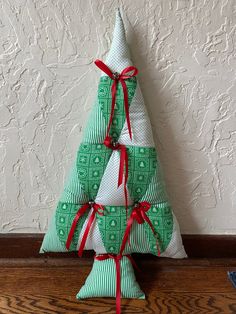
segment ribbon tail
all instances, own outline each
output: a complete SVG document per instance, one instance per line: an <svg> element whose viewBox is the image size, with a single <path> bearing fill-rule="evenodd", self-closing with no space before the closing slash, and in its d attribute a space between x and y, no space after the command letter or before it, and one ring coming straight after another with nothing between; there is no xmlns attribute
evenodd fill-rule
<svg viewBox="0 0 236 314"><path fill-rule="evenodd" d="M127 190L128 174L128 156L126 147L124 147L125 153L125 173L124 190L125 198L126 214L126 221L128 218L128 194ZM130 242L129 243L130 245Z"/></svg>
<svg viewBox="0 0 236 314"><path fill-rule="evenodd" d="M80 218L85 212L89 207L89 206L90 205L86 204L82 206L78 211L72 223L71 228L69 232L68 237L66 242L66 246L67 250L69 250L75 231L78 221Z"/></svg>
<svg viewBox="0 0 236 314"><path fill-rule="evenodd" d="M159 243L157 239L156 232L154 228L152 223L151 222L149 218L146 214L144 214L144 218L146 222L147 222L151 229L155 238L156 238L157 248L159 258L161 253L160 252L160 250Z"/></svg>
<svg viewBox="0 0 236 314"><path fill-rule="evenodd" d="M122 255L124 251L128 238L129 239L131 228L133 223L133 219L132 215L131 215L128 221L126 229L124 235L121 246L120 251L120 255Z"/></svg>
<svg viewBox="0 0 236 314"><path fill-rule="evenodd" d="M127 151L126 153L126 148L125 146L121 146L120 151L120 160L119 173L118 182L118 186L119 188L121 184L122 184L124 172L124 168L126 161L126 157Z"/></svg>
<svg viewBox="0 0 236 314"><path fill-rule="evenodd" d="M117 81L114 81L111 87L112 101L111 107L111 111L108 125L107 129L107 133L106 136L109 136L110 129L111 127L114 114L115 107L116 101L116 93L117 85Z"/></svg>
<svg viewBox="0 0 236 314"><path fill-rule="evenodd" d="M106 259L111 258L107 255L109 254L103 254L101 255L95 255L95 259L101 261L108 260Z"/></svg>
<svg viewBox="0 0 236 314"><path fill-rule="evenodd" d="M128 130L131 141L132 139L132 134L130 120L129 111L128 94L126 83L121 79L120 81L122 85L123 89L124 99L124 105L126 117Z"/></svg>
<svg viewBox="0 0 236 314"><path fill-rule="evenodd" d="M120 260L116 259L114 259L116 267L116 313L119 314L121 313L121 277L120 264Z"/></svg>
<svg viewBox="0 0 236 314"><path fill-rule="evenodd" d="M98 59L94 61L94 62L98 68L104 72L105 73L111 78L113 77L113 75L112 71L108 68L109 67L100 60Z"/></svg>
<svg viewBox="0 0 236 314"><path fill-rule="evenodd" d="M125 200L126 214L126 221L128 218L128 194L126 185L126 181L124 184L124 190Z"/></svg>
<svg viewBox="0 0 236 314"><path fill-rule="evenodd" d="M135 261L131 255L126 255L127 259L128 257L130 261L134 268L138 270L140 273L141 271L139 267L138 267Z"/></svg>
<svg viewBox="0 0 236 314"><path fill-rule="evenodd" d="M93 209L92 213L89 219L84 233L82 238L78 252L78 256L81 257L83 253L83 252L86 242L89 232L94 220L95 216L96 213L94 209Z"/></svg>
<svg viewBox="0 0 236 314"><path fill-rule="evenodd" d="M120 163L119 172L118 183L118 187L122 184L123 178L124 176L124 192L125 198L126 216L126 220L128 216L128 194L127 189L128 173L128 158L126 146L122 145L120 149ZM124 174L124 170L125 168L125 172Z"/></svg>

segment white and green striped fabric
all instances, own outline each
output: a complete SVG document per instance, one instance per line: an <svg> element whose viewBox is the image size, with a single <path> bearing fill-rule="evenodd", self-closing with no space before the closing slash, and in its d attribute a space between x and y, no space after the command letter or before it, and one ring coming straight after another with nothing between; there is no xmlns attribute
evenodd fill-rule
<svg viewBox="0 0 236 314"><path fill-rule="evenodd" d="M92 269L90 273L87 278L85 283L77 294L77 298L80 299L95 297L116 297L116 271L115 264L114 260L110 258L106 260L101 261L95 259L93 265ZM145 299L145 295L141 289L136 281L132 265L129 259L124 255L120 262L121 272L121 290L122 298L132 298Z"/></svg>

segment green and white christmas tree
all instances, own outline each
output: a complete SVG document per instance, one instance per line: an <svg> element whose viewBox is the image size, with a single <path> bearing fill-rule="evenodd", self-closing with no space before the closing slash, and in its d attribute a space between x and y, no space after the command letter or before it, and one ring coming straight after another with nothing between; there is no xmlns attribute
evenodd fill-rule
<svg viewBox="0 0 236 314"><path fill-rule="evenodd" d="M143 294L135 280L132 265L131 253L151 253L158 256L177 258L185 258L186 254L183 246L178 223L171 207L166 191L161 168L155 147L150 122L146 111L144 102L137 78L137 70L132 64L126 39L124 25L118 10L112 44L105 63L96 59L95 64L102 70L96 99L73 166L47 232L44 238L40 252L55 252L78 251L81 257L83 250L94 250L96 254L92 271L77 296L79 298L106 296L117 297L117 314L120 310L119 297L138 298L145 298Z"/></svg>

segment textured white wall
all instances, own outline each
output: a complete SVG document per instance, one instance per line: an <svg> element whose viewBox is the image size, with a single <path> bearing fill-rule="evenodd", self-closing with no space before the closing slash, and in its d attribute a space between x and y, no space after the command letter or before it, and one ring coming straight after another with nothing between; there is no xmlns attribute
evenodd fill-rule
<svg viewBox="0 0 236 314"><path fill-rule="evenodd" d="M153 127L155 138L166 180L169 195L183 233L236 234L236 122L235 107L236 93L235 4L235 0L158 0L140 1L124 0L118 1L66 0L37 0L2 0L0 16L0 197L0 232L44 232L62 190L65 177L73 161L95 94L100 71L92 64L94 57L104 59L111 42L116 7L121 6L126 14L125 21L134 62L140 71L139 78Z"/></svg>

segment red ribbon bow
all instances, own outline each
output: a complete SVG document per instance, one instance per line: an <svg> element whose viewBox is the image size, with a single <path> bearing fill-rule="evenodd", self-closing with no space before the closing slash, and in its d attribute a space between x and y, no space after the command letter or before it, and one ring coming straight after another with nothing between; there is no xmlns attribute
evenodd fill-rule
<svg viewBox="0 0 236 314"><path fill-rule="evenodd" d="M133 66L126 67L120 74L116 72L114 73L109 69L107 65L102 62L102 61L97 59L94 63L105 73L114 81L111 87L112 100L111 111L110 117L108 125L107 132L106 136L109 136L110 126L111 128L112 121L114 114L116 98L116 94L117 88L119 81L121 84L123 89L124 101L124 105L127 123L130 138L132 141L132 135L130 121L129 113L128 94L127 87L125 81L125 80L130 78L136 76L138 72L137 68ZM129 75L127 74L130 73Z"/></svg>
<svg viewBox="0 0 236 314"><path fill-rule="evenodd" d="M123 180L123 173L124 175L124 186L125 202L126 210L127 212L128 204L128 200L127 189L126 185L128 180L128 156L126 146L122 144L116 143L113 142L111 137L107 135L104 141L104 145L109 148L113 150L119 150L120 152L120 163L119 170L118 183L118 187L122 184ZM124 174L124 170L125 168L125 172Z"/></svg>
<svg viewBox="0 0 236 314"><path fill-rule="evenodd" d="M89 202L80 207L72 223L71 228L69 232L68 237L66 242L66 246L67 250L69 250L78 221L79 220L81 216L83 216L87 209L92 208L93 208L92 214L91 215L89 219L84 233L82 238L78 252L78 256L81 257L84 249L89 232L95 218L96 212L100 215L104 215L103 210L104 212L104 208L102 205L94 203L95 202Z"/></svg>
<svg viewBox="0 0 236 314"><path fill-rule="evenodd" d="M120 254L117 255L108 253L106 254L104 254L95 256L95 259L101 261L111 258L114 260L116 269L116 314L120 314L121 312L121 275L120 260L121 260L123 256ZM138 268L135 262L131 256L132 255L123 255L129 258L129 259L134 267L138 269Z"/></svg>
<svg viewBox="0 0 236 314"><path fill-rule="evenodd" d="M146 213L151 207L151 205L149 202L143 201L145 202L136 203L138 204L134 207L129 219L127 223L127 225L122 242L120 252L120 254L122 254L125 248L125 247L130 235L132 225L134 220L138 221L137 222L137 223L142 224L146 221L149 225L153 233L155 238L157 238L156 232L154 228L152 223ZM158 256L160 256L160 250L158 242L158 240L157 239L157 244Z"/></svg>

